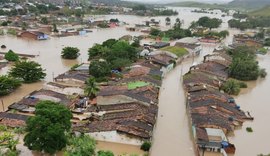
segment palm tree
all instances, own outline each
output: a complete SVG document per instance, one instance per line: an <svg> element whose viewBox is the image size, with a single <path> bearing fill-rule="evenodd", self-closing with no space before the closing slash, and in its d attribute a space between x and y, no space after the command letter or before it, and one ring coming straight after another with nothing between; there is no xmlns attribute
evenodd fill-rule
<svg viewBox="0 0 270 156"><path fill-rule="evenodd" d="M91 77L86 80L86 85L84 91L85 94L89 97L91 98L89 99L93 99L96 95L99 90L98 86L96 82L95 78Z"/></svg>

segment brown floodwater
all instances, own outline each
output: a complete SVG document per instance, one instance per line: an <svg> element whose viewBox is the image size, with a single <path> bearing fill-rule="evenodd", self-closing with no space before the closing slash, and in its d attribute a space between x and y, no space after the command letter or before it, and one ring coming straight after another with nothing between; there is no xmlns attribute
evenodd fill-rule
<svg viewBox="0 0 270 156"><path fill-rule="evenodd" d="M160 93L158 118L153 137L153 145L151 149L151 156L194 156L193 143L189 124L189 120L186 114L184 90L183 90L181 81L181 75L185 73L194 62L198 63L202 61L202 56L212 52L216 45L204 44L201 56L185 60L185 61L165 77L163 83ZM44 81L52 81L53 77L66 71L75 64L87 61L88 57L87 52L90 47L96 43L101 43L106 40L112 38L118 38L124 35L137 35L142 34L137 32L127 32L124 27L118 27L120 28L96 30L86 36L75 36L60 38L52 38L46 41L31 41L9 36L0 36L0 44L6 44L7 50L11 49L19 53L40 55L33 59L41 64L46 70L47 76ZM236 102L246 111L250 111L255 118L253 122L245 122L242 128L235 131L235 136L229 137L230 141L236 145L236 156L255 156L260 153L266 154L270 153L270 134L269 136L270 128L266 121L270 121L269 105L270 97L267 92L270 85L270 77L249 83L249 88L242 91L241 95L236 98ZM203 16L207 16L221 18L224 22L219 30L229 29L227 22L231 17L221 17L221 13L215 14L194 13L190 12L191 8L171 8L178 11L180 15L171 17L173 22L178 17L184 20L184 27L187 28L191 22L198 19ZM13 93L8 96L2 97L6 110L8 105L19 100L24 96L35 90L42 88L43 82L32 84L25 84ZM137 153L142 154L138 146L127 145L103 142L99 142L97 147L101 149L108 149L117 154L124 152L130 153ZM65 60L61 59L61 49L66 46L72 46L80 48L81 56L76 60ZM101 17L106 19L113 18L117 18L121 21L124 21L131 24L142 23L143 21L151 19L151 17L125 16L123 15L109 15ZM259 57L260 65L265 68L270 74L270 55ZM230 29L230 35L222 44L227 45L232 42L232 35L240 31ZM23 146L20 146L22 151L21 156L27 156L34 154ZM165 26L165 17L156 17L154 18L161 21L162 28L167 29L171 26ZM10 66L0 70L0 74L4 74L8 72ZM247 133L245 129L248 126L253 128L254 133ZM0 110L3 110L1 105Z"/></svg>

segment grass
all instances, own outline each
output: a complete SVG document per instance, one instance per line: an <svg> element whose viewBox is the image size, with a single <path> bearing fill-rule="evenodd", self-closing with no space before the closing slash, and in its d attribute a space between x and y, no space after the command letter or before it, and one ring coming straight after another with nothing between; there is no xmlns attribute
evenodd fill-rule
<svg viewBox="0 0 270 156"><path fill-rule="evenodd" d="M139 87L143 87L148 85L150 84L142 81L135 81L137 82L132 82L128 83L128 89L130 90L135 89Z"/></svg>
<svg viewBox="0 0 270 156"><path fill-rule="evenodd" d="M179 57L181 57L187 54L188 54L188 52L185 48L173 46L171 46L167 47L161 48L161 50L170 52L178 56Z"/></svg>

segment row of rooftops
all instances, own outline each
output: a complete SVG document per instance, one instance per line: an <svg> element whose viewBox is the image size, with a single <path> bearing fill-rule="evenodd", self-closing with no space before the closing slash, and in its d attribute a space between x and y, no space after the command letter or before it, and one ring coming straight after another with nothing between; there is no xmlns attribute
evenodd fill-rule
<svg viewBox="0 0 270 156"><path fill-rule="evenodd" d="M137 139L151 139L153 128L156 122L156 117L158 110L158 102L159 88L161 84L163 73L161 70L161 65L148 60L143 59L138 61L122 72L123 76L121 79L110 79L110 81L104 84L100 84L100 90L95 99L84 98L77 94L71 96L57 90L45 88L33 92L19 101L10 105L8 111L0 114L0 124L15 127L19 127L24 125L27 118L34 115L36 104L41 101L48 100L58 102L70 108L73 113L73 127L74 131L78 131L88 133L115 131L124 134L132 136ZM78 87L82 89L89 76L88 64L82 64L81 66L73 70L71 70L54 78L54 82L50 82L45 86L53 86L57 88L63 89L66 87ZM84 120L89 121L83 124L78 120ZM15 109L17 113L10 111Z"/></svg>
<svg viewBox="0 0 270 156"><path fill-rule="evenodd" d="M222 133L227 134L233 132L236 127L241 125L246 119L250 119L243 110L242 111L233 98L225 93L219 91L220 86L226 81L228 77L228 67L232 60L231 60L230 56L226 55L223 50L218 50L214 54L205 56L203 63L193 66L187 74L185 74L183 82L185 89L187 93L187 107L192 127L194 127L193 135L194 135L196 146L199 149L206 147L210 149L218 149L217 151L223 150L229 153L234 153L235 149L234 145L228 143L228 141L223 139L218 141L214 140L210 140L210 135L206 133L206 129L210 128L216 131L220 129ZM225 148L221 143L225 141L229 144Z"/></svg>

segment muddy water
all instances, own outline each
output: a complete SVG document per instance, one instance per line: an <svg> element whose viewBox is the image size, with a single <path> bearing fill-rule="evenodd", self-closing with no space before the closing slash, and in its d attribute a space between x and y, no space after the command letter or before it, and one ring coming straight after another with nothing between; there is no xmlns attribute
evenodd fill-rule
<svg viewBox="0 0 270 156"><path fill-rule="evenodd" d="M151 151L151 156L166 156L164 155L176 156L181 155L186 156L190 156L194 155L193 146L188 121L186 114L185 102L185 98L180 78L181 74L184 74L194 62L198 63L202 61L202 56L212 52L216 45L212 45L204 44L203 51L200 57L191 58L187 60L180 65L173 71L166 76L161 89L158 119L157 124L154 131L153 144ZM45 81L52 81L52 78L68 70L73 65L78 63L87 61L87 50L95 43L100 43L111 38L118 38L126 34L137 35L141 33L135 32L127 32L124 27L111 29L97 30L84 37L76 36L61 38L52 38L46 41L30 41L8 36L0 36L0 44L4 44L10 49L20 53L39 55L35 60L42 64L42 67L46 69L47 76ZM270 120L270 114L266 111L269 109L268 102L270 97L267 96L267 90L270 86L270 78L265 79L250 83L250 88L244 91L241 95L236 98L238 104L242 106L243 110L249 110L256 119L252 122L246 122L242 129L236 131L234 136L229 139L237 146L237 151L236 155L243 156L255 155L261 153L270 153L269 144L270 137L268 133L270 129L268 125L264 122ZM210 14L192 13L190 8L172 8L179 11L179 15L171 17L173 23L177 17L184 20L184 27L187 28L192 21L198 19L203 16L222 18L224 22L228 21L231 17L221 17L221 14ZM5 108L10 104L20 99L34 90L41 88L42 82L39 83L23 85L21 88L9 96L4 97ZM134 153L140 152L139 147L132 147L120 144L114 144L101 142L97 147L101 149L109 149L118 154L123 152ZM60 57L62 48L66 46L71 46L78 47L81 52L81 56L76 60L64 60ZM120 15L110 15L103 18L117 18L122 21L133 24L140 23L151 18L151 17L124 16ZM260 63L270 74L270 56L260 58ZM235 30L230 30L231 34L224 42L225 46L232 42L232 35L239 32ZM156 17L154 18L161 21L161 27L167 29L171 26L165 26L165 17ZM248 126L253 127L254 133L247 133L244 128ZM22 155L26 156L33 154L28 150L24 149ZM223 30L229 28L225 22L219 30ZM0 74L6 73L9 68L0 69Z"/></svg>
<svg viewBox="0 0 270 156"><path fill-rule="evenodd" d="M236 155L243 156L255 156L261 153L266 155L270 153L270 142L269 144L270 136L269 134L270 130L269 122L270 120L270 112L269 114L270 106L269 104L270 100L269 92L270 84L270 79L269 75L264 79L260 79L255 82L249 82L248 84L249 88L242 91L240 96L236 97L236 102L241 106L243 110L249 111L255 119L251 122L245 122L241 129L235 131L235 136L229 137L230 141L236 145ZM259 56L258 60L261 67L265 68L268 73L270 73L270 55L265 56ZM254 132L250 133L246 132L246 127L252 127Z"/></svg>

